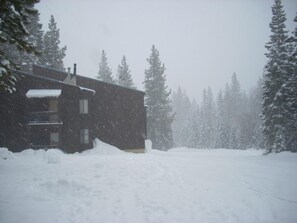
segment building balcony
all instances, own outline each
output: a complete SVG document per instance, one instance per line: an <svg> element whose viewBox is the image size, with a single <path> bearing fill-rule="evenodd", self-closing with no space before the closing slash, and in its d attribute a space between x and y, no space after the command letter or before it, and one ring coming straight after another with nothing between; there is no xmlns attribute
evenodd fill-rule
<svg viewBox="0 0 297 223"><path fill-rule="evenodd" d="M30 112L27 117L27 125L33 126L34 125L62 125L62 121L61 121L57 112L49 111L39 111L37 112Z"/></svg>

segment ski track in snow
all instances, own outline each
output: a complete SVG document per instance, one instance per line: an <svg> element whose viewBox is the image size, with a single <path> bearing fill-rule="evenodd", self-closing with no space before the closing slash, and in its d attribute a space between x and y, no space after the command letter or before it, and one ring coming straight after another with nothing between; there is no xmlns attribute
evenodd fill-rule
<svg viewBox="0 0 297 223"><path fill-rule="evenodd" d="M253 150L242 151L221 149L213 150L203 150L185 149L179 148L166 152L152 151L146 154L134 154L117 152L109 154L91 153L66 155L58 151L26 151L16 154L10 153L4 149L0 150L0 222L10 223L19 222L25 223L44 222L71 222L75 223L86 222L136 222L155 223L166 222L170 223L185 222L249 222L297 222L297 154L286 153L263 156L261 151Z"/></svg>

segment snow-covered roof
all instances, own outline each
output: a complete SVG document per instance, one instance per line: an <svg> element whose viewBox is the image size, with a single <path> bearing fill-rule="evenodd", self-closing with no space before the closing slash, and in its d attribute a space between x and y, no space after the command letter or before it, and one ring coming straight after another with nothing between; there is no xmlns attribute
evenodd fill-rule
<svg viewBox="0 0 297 223"><path fill-rule="evenodd" d="M36 98L53 97L59 97L61 94L61 89L31 89L26 93L26 97L29 98Z"/></svg>

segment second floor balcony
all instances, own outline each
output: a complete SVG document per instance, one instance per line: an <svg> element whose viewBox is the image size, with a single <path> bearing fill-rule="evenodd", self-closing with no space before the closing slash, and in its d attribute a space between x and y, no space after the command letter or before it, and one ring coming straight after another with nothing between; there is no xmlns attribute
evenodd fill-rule
<svg viewBox="0 0 297 223"><path fill-rule="evenodd" d="M29 112L27 118L27 125L56 125L61 125L62 123L57 112L49 111L38 111L36 112Z"/></svg>

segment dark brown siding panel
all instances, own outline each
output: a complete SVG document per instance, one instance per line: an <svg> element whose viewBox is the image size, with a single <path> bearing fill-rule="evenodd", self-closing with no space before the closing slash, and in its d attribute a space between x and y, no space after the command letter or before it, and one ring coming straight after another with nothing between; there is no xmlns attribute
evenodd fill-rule
<svg viewBox="0 0 297 223"><path fill-rule="evenodd" d="M4 146L15 152L32 147L32 138L36 135L40 134L45 136L38 141L44 145L48 144L50 131L60 133L60 143L59 148L66 152L75 152L80 150L78 133L79 135L79 122L72 121L78 119L78 111L72 108L78 108L79 92L79 87L68 85L55 81L44 79L31 75L24 75L17 83L16 87L17 91L13 94L1 95L1 114L4 118L0 120L4 125L1 125L0 146ZM58 112L60 118L63 124L58 126L38 125L27 125L30 111L46 111L47 109L49 99L45 98L35 99L31 99L26 98L26 94L29 89L61 89L62 93L58 100L59 101ZM8 128L2 127L6 124L10 126Z"/></svg>
<svg viewBox="0 0 297 223"><path fill-rule="evenodd" d="M145 127L146 118L144 110L144 92L136 91L122 87L94 80L80 76L77 76L77 84L83 87L94 89L96 93L91 102L92 109L91 115L95 125L93 131L94 136L109 144L113 145L121 149L139 149L144 148L145 132L146 132Z"/></svg>
<svg viewBox="0 0 297 223"><path fill-rule="evenodd" d="M23 150L27 148L27 137L28 135L26 130L25 109L26 107L25 98L18 95L18 91L10 94L4 92L0 93L0 147L7 147L15 152Z"/></svg>
<svg viewBox="0 0 297 223"><path fill-rule="evenodd" d="M144 92L130 89L89 78L77 75L77 86L63 83L67 74L63 71L55 70L34 65L33 69L34 75L20 72L15 72L20 78L16 86L17 91L12 94L0 93L0 146L8 147L11 151L19 151L34 146L39 143L45 145L50 144L50 133L59 133L59 143L54 145L69 153L80 152L84 150L92 148L92 143L95 138L124 150L127 149L143 149L146 136L146 112L144 108ZM58 102L58 111L53 113L57 114L60 121L56 122L52 125L45 123L37 125L27 124L30 119L29 115L35 115L39 112L51 113L48 107L49 103L48 98L26 98L26 94L29 89L61 89L61 95L57 98ZM79 99L88 99L88 114L80 114L79 109ZM85 144L80 142L80 131L84 129L88 129L89 135L89 143ZM89 88L84 89L80 87Z"/></svg>
<svg viewBox="0 0 297 223"><path fill-rule="evenodd" d="M65 87L62 92L62 95L59 106L60 111L63 124L62 123L61 129L62 127L61 135L62 139L62 143L61 147L62 147L64 151L70 153L77 152L80 150L79 141L79 128L78 115L78 111L77 106L78 108L79 93L79 89L77 88L74 89L72 88Z"/></svg>

